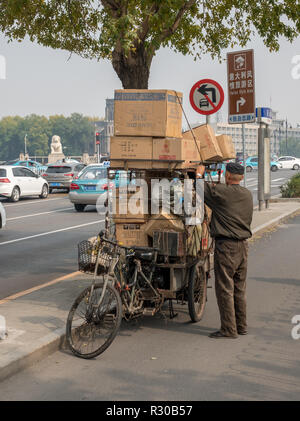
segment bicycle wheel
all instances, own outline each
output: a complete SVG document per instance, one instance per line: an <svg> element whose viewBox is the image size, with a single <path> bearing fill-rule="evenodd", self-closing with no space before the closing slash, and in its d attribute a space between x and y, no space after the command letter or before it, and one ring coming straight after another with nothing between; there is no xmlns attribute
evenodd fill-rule
<svg viewBox="0 0 300 421"><path fill-rule="evenodd" d="M91 311L88 305L91 291L91 287L86 288L76 299L71 308L67 319L66 332L67 341L72 351L76 356L87 359L93 358L101 354L107 349L114 339L120 326L122 318L122 305L120 296L114 287L108 284L101 305ZM95 304L99 301L103 288L103 284L95 284L93 294L91 298L91 303Z"/></svg>
<svg viewBox="0 0 300 421"><path fill-rule="evenodd" d="M196 322L200 321L203 316L206 303L207 293L207 287L206 274L203 266L198 263L191 268L190 273L188 288L188 304L189 314L192 322Z"/></svg>

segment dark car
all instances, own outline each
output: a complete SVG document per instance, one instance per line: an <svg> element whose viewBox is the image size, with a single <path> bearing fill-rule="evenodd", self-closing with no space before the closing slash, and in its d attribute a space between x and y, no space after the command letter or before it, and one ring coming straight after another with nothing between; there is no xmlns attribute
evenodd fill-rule
<svg viewBox="0 0 300 421"><path fill-rule="evenodd" d="M74 162L68 162L64 163L57 163L48 165L46 172L42 175L47 181L49 185L49 194L55 189L64 189L68 191L70 190L70 186L72 181L77 175L86 165L82 163Z"/></svg>
<svg viewBox="0 0 300 421"><path fill-rule="evenodd" d="M240 165L242 160L243 162L243 152L237 152L236 155L236 160L235 158L236 163L240 163ZM245 159L249 158L248 157L248 155L246 152L245 154Z"/></svg>

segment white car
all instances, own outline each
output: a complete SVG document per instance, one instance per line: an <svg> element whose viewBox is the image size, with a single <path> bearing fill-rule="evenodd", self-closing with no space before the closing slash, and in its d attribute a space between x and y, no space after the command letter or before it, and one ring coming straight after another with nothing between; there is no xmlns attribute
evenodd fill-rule
<svg viewBox="0 0 300 421"><path fill-rule="evenodd" d="M0 196L6 197L10 199L11 201L16 202L18 201L20 197L28 196L32 196L36 195L43 199L47 197L49 189L47 181L43 178L25 167L19 166L0 166Z"/></svg>
<svg viewBox="0 0 300 421"><path fill-rule="evenodd" d="M5 210L1 202L0 203L0 229L4 227L6 224L6 215Z"/></svg>
<svg viewBox="0 0 300 421"><path fill-rule="evenodd" d="M299 170L300 168L300 159L295 157L289 156L283 156L279 157L277 162L278 162L282 164L282 168L287 169Z"/></svg>

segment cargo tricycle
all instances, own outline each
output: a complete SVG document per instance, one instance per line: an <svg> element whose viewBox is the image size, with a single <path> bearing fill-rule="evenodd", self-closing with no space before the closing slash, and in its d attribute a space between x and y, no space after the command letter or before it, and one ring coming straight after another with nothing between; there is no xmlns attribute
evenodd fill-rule
<svg viewBox="0 0 300 421"><path fill-rule="evenodd" d="M147 246L123 245L117 239L114 230L113 217L107 212L105 229L94 239L80 242L78 246L78 254L79 270L93 275L93 282L76 299L71 308L67 319L66 336L69 347L76 356L88 359L95 357L104 352L114 340L120 327L122 319L129 321L145 315L160 314L172 318L177 315L174 310L173 301L186 305L192 322L199 322L203 316L207 298L207 283L210 270L213 244L209 232L209 220L208 209L204 207L204 218L200 225L186 226L183 232L174 232L166 230L158 230L154 232L151 245ZM189 177L187 170L168 169L168 176L182 178ZM137 171L127 170L130 176L136 178ZM155 176L159 177L165 174L156 172Z"/></svg>

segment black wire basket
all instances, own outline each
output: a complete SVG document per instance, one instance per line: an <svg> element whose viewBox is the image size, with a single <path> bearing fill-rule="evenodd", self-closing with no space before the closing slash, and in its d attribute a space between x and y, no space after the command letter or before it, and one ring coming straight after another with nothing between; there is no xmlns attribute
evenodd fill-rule
<svg viewBox="0 0 300 421"><path fill-rule="evenodd" d="M102 244L98 241L92 242L88 240L83 240L78 245L78 266L80 271L87 273L94 273L97 259L98 253L99 255L98 262L97 275L107 273L109 269L113 256L113 250L106 244ZM99 252L99 248L101 249L99 253Z"/></svg>

